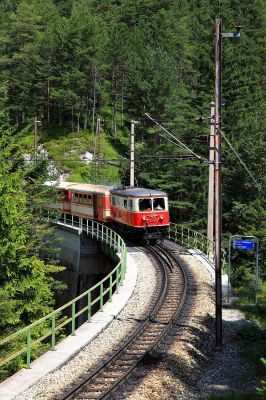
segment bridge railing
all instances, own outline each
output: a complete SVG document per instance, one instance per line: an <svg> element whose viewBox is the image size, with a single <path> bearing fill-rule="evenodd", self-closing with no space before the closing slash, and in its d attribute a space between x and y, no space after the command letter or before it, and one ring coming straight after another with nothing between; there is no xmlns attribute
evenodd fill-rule
<svg viewBox="0 0 266 400"><path fill-rule="evenodd" d="M68 325L74 336L77 324L77 319L81 314L85 314L87 322L90 322L92 314L92 307L97 305L99 310L103 311L104 304L108 301L112 301L113 294L119 292L119 286L122 285L125 277L127 252L125 243L120 236L109 228L101 224L91 220L79 218L78 222L75 218L68 219L65 217L58 223L61 225L71 226L79 229L79 233L85 233L91 237L105 243L112 251L113 257L117 262L117 256L120 259L115 268L103 279L98 283L77 297L42 318L5 338L0 341L0 367L20 356L26 356L26 367L29 369L32 357L32 353L39 354L36 350L40 342L45 342L46 349L55 350L56 339L63 336L62 329ZM82 305L81 309L77 312L77 303ZM17 340L16 348L14 351L14 341ZM63 317L63 313L69 312L67 316Z"/></svg>
<svg viewBox="0 0 266 400"><path fill-rule="evenodd" d="M213 264L215 257L215 243L202 234L196 231L174 223L170 223L169 230L169 239L170 239L178 243L184 247L189 249L199 250L204 257L212 264ZM222 269L225 270L226 266L226 253L224 249L222 249Z"/></svg>

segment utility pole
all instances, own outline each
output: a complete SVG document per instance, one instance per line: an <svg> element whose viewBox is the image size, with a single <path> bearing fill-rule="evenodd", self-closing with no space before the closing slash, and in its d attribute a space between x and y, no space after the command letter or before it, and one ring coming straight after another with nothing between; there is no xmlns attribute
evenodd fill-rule
<svg viewBox="0 0 266 400"><path fill-rule="evenodd" d="M38 150L38 124L42 123L41 122L38 118L39 117L35 116L34 123L34 151L35 161L37 160Z"/></svg>
<svg viewBox="0 0 266 400"><path fill-rule="evenodd" d="M215 311L216 319L216 347L222 347L222 296L221 273L221 228L221 150L221 76L222 78L221 70L222 30L222 20L220 16L216 21L215 30L215 139L214 137L215 145L215 161L214 165L215 187L215 262L215 283L216 305L216 313Z"/></svg>
<svg viewBox="0 0 266 400"><path fill-rule="evenodd" d="M240 25L236 26L236 33L222 33L222 18L218 16L215 26L215 136L214 140L215 144L215 160L214 167L215 189L215 269L215 283L216 305L216 319L215 323L216 327L216 347L222 347L222 286L221 278L222 256L221 237L222 225L221 194L221 93L222 71L222 38L239 38L241 26Z"/></svg>
<svg viewBox="0 0 266 400"><path fill-rule="evenodd" d="M208 245L209 253L212 257L214 256L213 247L214 222L214 140L215 128L214 124L215 124L214 118L215 108L215 102L210 103L211 108L210 117L210 129L209 152L209 177L208 200L208 216L207 231Z"/></svg>
<svg viewBox="0 0 266 400"><path fill-rule="evenodd" d="M130 187L134 187L135 177L134 178L135 160L135 124L140 123L137 121L132 120L131 123L131 139L130 144L131 142L130 149Z"/></svg>

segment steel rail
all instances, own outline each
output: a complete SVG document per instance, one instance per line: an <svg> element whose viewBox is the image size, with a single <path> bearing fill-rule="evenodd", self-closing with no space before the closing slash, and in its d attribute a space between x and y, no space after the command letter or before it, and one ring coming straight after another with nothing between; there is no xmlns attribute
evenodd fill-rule
<svg viewBox="0 0 266 400"><path fill-rule="evenodd" d="M107 399L128 376L150 351L156 347L172 326L173 322L181 310L186 294L187 281L185 272L175 256L171 255L169 249L162 246L147 246L146 248L157 261L161 271L160 288L160 292L154 304L153 308L145 319L137 328L126 340L116 352L111 355L106 361L97 366L98 368L77 384L64 394L56 399L60 400L67 400L79 398L86 399ZM177 291L176 285L180 279L183 283ZM178 268L173 266L178 263ZM172 304L174 299L176 304Z"/></svg>

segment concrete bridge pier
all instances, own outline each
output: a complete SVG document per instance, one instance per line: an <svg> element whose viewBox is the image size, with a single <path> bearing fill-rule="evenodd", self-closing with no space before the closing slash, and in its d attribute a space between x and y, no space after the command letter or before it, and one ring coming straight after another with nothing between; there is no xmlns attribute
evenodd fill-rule
<svg viewBox="0 0 266 400"><path fill-rule="evenodd" d="M108 256L108 250L104 244L89 237L85 234L80 235L78 229L65 226L58 227L58 232L60 240L59 245L60 249L59 254L59 259L66 268L66 269L58 274L56 278L67 284L68 288L56 298L57 307L61 306L93 286L101 280L114 268L115 264ZM77 324L79 327L86 317L84 314L78 318ZM77 305L79 309L86 306L85 299Z"/></svg>

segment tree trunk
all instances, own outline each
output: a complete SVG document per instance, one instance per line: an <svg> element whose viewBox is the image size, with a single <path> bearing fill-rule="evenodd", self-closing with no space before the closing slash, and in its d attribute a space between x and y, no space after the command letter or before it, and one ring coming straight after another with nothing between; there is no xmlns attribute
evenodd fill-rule
<svg viewBox="0 0 266 400"><path fill-rule="evenodd" d="M113 135L115 139L117 136L117 123L116 119L117 105L117 81L118 67L117 65L113 68L112 81L112 86L113 104L113 108L112 123L114 135Z"/></svg>
<svg viewBox="0 0 266 400"><path fill-rule="evenodd" d="M94 134L95 127L95 123L96 105L96 97L97 99L96 93L97 75L97 69L96 65L93 69L93 99L92 116L92 134Z"/></svg>
<svg viewBox="0 0 266 400"><path fill-rule="evenodd" d="M47 121L49 125L50 122L50 81L48 77L47 86Z"/></svg>
<svg viewBox="0 0 266 400"><path fill-rule="evenodd" d="M78 113L77 120L77 132L79 135L80 131L80 113Z"/></svg>
<svg viewBox="0 0 266 400"><path fill-rule="evenodd" d="M121 127L125 126L124 125L124 73L122 74L122 78L121 95L121 110L120 108L121 114Z"/></svg>
<svg viewBox="0 0 266 400"><path fill-rule="evenodd" d="M85 111L84 116L84 130L86 130L88 125L88 114L89 110L88 101L88 96L87 94L86 99Z"/></svg>
<svg viewBox="0 0 266 400"><path fill-rule="evenodd" d="M74 131L74 106L72 106L71 109L71 129L73 133Z"/></svg>

